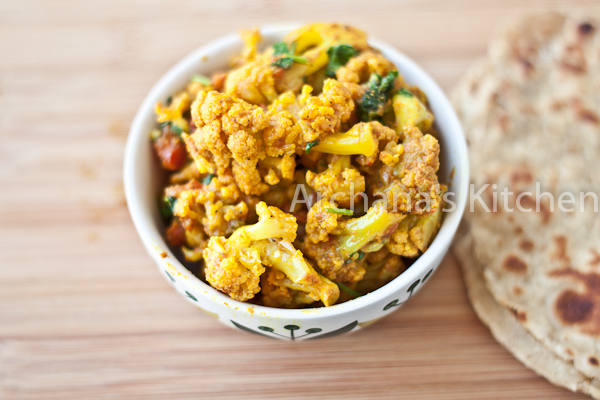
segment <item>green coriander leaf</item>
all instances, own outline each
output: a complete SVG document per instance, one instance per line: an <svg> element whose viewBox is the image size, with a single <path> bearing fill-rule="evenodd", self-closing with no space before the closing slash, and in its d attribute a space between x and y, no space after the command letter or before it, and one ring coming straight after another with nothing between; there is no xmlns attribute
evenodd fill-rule
<svg viewBox="0 0 600 400"><path fill-rule="evenodd" d="M181 137L181 134L184 132L183 129L178 126L174 124L171 124L170 128L172 132L176 134Z"/></svg>
<svg viewBox="0 0 600 400"><path fill-rule="evenodd" d="M393 87L393 83L395 79L399 76L399 72L397 70L395 71L391 71L383 78L382 83L382 90L383 90L388 93Z"/></svg>
<svg viewBox="0 0 600 400"><path fill-rule="evenodd" d="M352 211L347 209L333 208L326 208L326 211L332 213L340 214L350 216L354 215Z"/></svg>
<svg viewBox="0 0 600 400"><path fill-rule="evenodd" d="M275 66L285 69L290 69L294 62L293 58L287 57L283 57L273 62L272 65Z"/></svg>
<svg viewBox="0 0 600 400"><path fill-rule="evenodd" d="M161 199L159 199L159 206L161 214L163 218L168 219L172 217L173 215L173 209L177 199L176 197L165 196Z"/></svg>
<svg viewBox="0 0 600 400"><path fill-rule="evenodd" d="M161 123L159 124L161 125L159 125L161 129L163 129L171 124L171 122L170 121L166 121Z"/></svg>
<svg viewBox="0 0 600 400"><path fill-rule="evenodd" d="M172 102L172 96L169 96L166 101L166 105L169 106Z"/></svg>
<svg viewBox="0 0 600 400"><path fill-rule="evenodd" d="M319 139L316 140L311 142L308 142L305 148L305 152L308 154L309 154L311 149L315 146L319 144Z"/></svg>
<svg viewBox="0 0 600 400"><path fill-rule="evenodd" d="M382 77L378 74L372 73L367 84L367 89L359 103L362 112L360 116L362 121L371 121L379 116L382 116L387 102L388 101L390 92L393 87L394 81L398 76L398 71L391 71L384 77Z"/></svg>
<svg viewBox="0 0 600 400"><path fill-rule="evenodd" d="M191 81L196 83L200 83L206 86L210 86L211 85L211 81L209 77L202 75L197 74L199 75L194 75L191 79Z"/></svg>
<svg viewBox="0 0 600 400"><path fill-rule="evenodd" d="M325 73L327 76L335 78L337 69L345 65L349 60L351 58L359 54L359 52L352 46L343 44L338 46L331 47L327 50L327 54L329 58Z"/></svg>
<svg viewBox="0 0 600 400"><path fill-rule="evenodd" d="M354 261L360 261L364 258L365 254L363 251L360 250L356 252L349 255L349 257L345 262L345 264L348 264ZM358 254L358 256L356 260L352 259L355 254Z"/></svg>
<svg viewBox="0 0 600 400"><path fill-rule="evenodd" d="M414 96L410 91L405 88L403 88L399 90L395 93L405 96L410 97L414 97Z"/></svg>
<svg viewBox="0 0 600 400"><path fill-rule="evenodd" d="M294 55L296 44L294 43L290 48L284 42L280 42L273 45L274 51L274 56L283 56L273 62L272 65L286 69L290 69L294 62L301 64L308 64L308 62L305 58Z"/></svg>
<svg viewBox="0 0 600 400"><path fill-rule="evenodd" d="M365 253L363 251L359 250L358 252L358 256L357 261L359 261L363 259L365 255Z"/></svg>
<svg viewBox="0 0 600 400"><path fill-rule="evenodd" d="M214 177L216 177L216 175L211 173L202 179L202 183L206 185L209 185Z"/></svg>
<svg viewBox="0 0 600 400"><path fill-rule="evenodd" d="M353 297L353 298L357 298L363 296L363 294L348 287L340 283L336 283L340 290Z"/></svg>
<svg viewBox="0 0 600 400"><path fill-rule="evenodd" d="M296 56L285 56L274 61L271 65L283 68L284 69L290 69L294 62L300 64L308 64L308 62L305 58Z"/></svg>
<svg viewBox="0 0 600 400"><path fill-rule="evenodd" d="M282 55L286 55L291 54L291 52L286 43L282 42L278 42L273 45L274 51L273 55L274 54L275 56Z"/></svg>

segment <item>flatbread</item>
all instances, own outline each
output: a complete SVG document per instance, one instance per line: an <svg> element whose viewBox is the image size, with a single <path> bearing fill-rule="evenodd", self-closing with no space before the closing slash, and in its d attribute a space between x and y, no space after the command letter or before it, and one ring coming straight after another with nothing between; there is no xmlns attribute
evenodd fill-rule
<svg viewBox="0 0 600 400"><path fill-rule="evenodd" d="M575 369L571 363L565 361L556 355L529 334L518 321L514 313L497 303L487 289L484 281L481 267L473 257L472 252L473 241L471 236L465 235L455 243L453 250L461 265L470 301L475 311L483 323L488 326L495 339L503 345L521 362L554 384L578 392L588 394L596 399L600 399L600 385L598 381L590 379Z"/></svg>
<svg viewBox="0 0 600 400"><path fill-rule="evenodd" d="M472 213L469 204L465 218L470 224L469 235L473 242L473 257L481 268L489 292L499 304L515 312L519 324L550 351L588 377L600 379L600 214L594 210L594 199L590 194L582 200L581 192L600 194L600 21L596 16L548 12L525 18L510 27L490 44L488 58L475 67L458 86L454 94L454 103L465 130L470 150L471 179L476 193L486 184L491 184L481 197L491 212L476 200ZM558 199L565 192L572 192L575 204L563 204L563 209L574 207L574 212L560 211ZM536 201L536 191L549 193L555 198L552 203L547 195ZM505 202L501 193L505 188L514 194ZM516 198L520 195L522 210L516 209ZM497 199L496 213L493 207L494 191ZM563 195L563 200L571 200L570 195Z"/></svg>

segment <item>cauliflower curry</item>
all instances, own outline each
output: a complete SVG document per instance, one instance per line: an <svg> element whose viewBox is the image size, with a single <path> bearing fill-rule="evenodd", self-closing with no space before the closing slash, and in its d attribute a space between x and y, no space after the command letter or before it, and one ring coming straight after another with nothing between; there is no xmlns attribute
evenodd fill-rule
<svg viewBox="0 0 600 400"><path fill-rule="evenodd" d="M258 31L243 31L244 51L232 61L230 70L216 72L210 77L195 75L185 89L174 94L165 103L156 104L157 128L151 132L152 144L163 168L169 172L168 183L160 197L161 212L168 223L166 236L171 247L180 249L187 265L194 264L198 276L233 299L274 307L291 308L328 306L360 296L379 288L398 276L426 249L440 227L445 186L438 183L439 145L433 125L434 117L423 92L405 83L394 64L367 43L366 36L361 30L337 24L311 24L288 34L284 40L259 51L260 35Z"/></svg>

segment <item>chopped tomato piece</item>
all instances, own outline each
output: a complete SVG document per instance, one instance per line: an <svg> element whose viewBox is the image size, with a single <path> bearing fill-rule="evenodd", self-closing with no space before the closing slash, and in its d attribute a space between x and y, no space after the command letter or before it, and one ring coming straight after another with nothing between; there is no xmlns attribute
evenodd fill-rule
<svg viewBox="0 0 600 400"><path fill-rule="evenodd" d="M181 226L177 220L174 220L170 227L166 231L167 240L171 246L176 247L184 246L186 244L185 229Z"/></svg>
<svg viewBox="0 0 600 400"><path fill-rule="evenodd" d="M180 138L175 134L171 132L168 132L161 135L154 143L154 147L163 167L168 170L174 171L180 169L185 165L187 158L187 152L184 144Z"/></svg>

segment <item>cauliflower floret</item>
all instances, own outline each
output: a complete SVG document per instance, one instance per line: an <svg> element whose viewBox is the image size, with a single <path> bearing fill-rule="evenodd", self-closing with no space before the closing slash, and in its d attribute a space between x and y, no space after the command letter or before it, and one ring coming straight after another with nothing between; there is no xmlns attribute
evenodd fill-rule
<svg viewBox="0 0 600 400"><path fill-rule="evenodd" d="M336 204L325 199L322 199L313 205L307 214L306 231L306 237L310 242L315 243L323 242L329 240L329 235L338 229L340 222L341 215L327 211L327 209L335 209L337 208Z"/></svg>
<svg viewBox="0 0 600 400"><path fill-rule="evenodd" d="M284 110L267 116L263 109L222 93L212 91L210 92L200 92L192 107L192 117L198 129L193 135L183 135L188 150L196 162L200 173L208 172L222 174L227 174L230 167L237 184L245 194L259 195L269 190L267 183L274 184L278 181L268 168L262 176L256 166L260 159L268 164L283 168L278 179L288 179L293 173L295 162L291 156L295 150L294 143L299 134L299 128L293 116ZM273 157L284 155L282 159L264 161L268 153ZM286 121L285 125L277 126L279 121Z"/></svg>
<svg viewBox="0 0 600 400"><path fill-rule="evenodd" d="M227 149L226 142L227 138L222 135L219 121L214 121L210 124L199 128L191 135L182 134L182 136L188 152L196 163L199 173L215 173L224 174L230 164L231 152Z"/></svg>
<svg viewBox="0 0 600 400"><path fill-rule="evenodd" d="M336 73L337 81L355 84L360 84L364 83L368 80L372 73L376 73L382 76L386 76L389 72L398 69L390 61L380 54L369 50L363 52L357 56L350 59L346 65L339 68Z"/></svg>
<svg viewBox="0 0 600 400"><path fill-rule="evenodd" d="M267 157L259 162L259 170L267 183L272 186L280 183L282 179L284 180L291 181L294 177L296 164L294 156L285 156L280 158Z"/></svg>
<svg viewBox="0 0 600 400"><path fill-rule="evenodd" d="M268 106L267 114L269 118L268 126L264 130L263 138L267 155L274 157L283 155L290 156L295 153L302 154L305 150L301 143L302 128L299 122L298 115L304 105L309 97L312 90L310 86L304 84L301 94L297 96L291 91L286 92L279 96L273 103Z"/></svg>
<svg viewBox="0 0 600 400"><path fill-rule="evenodd" d="M241 198L240 191L230 176L224 175L217 179L213 179L208 185L202 185L188 188L177 193L175 197L176 201L173 207L173 215L183 220L192 220L200 224L203 228L205 233L210 236L224 236L231 233L240 226L244 224L248 213L248 206ZM168 187L165 194L173 194L174 189Z"/></svg>
<svg viewBox="0 0 600 400"><path fill-rule="evenodd" d="M342 123L347 121L350 117L354 108L354 103L352 100L352 93L345 87L337 81L333 79L327 79L324 84L323 91L319 96L309 98L306 103L305 107L299 113L303 130L302 137L304 145L338 132Z"/></svg>
<svg viewBox="0 0 600 400"><path fill-rule="evenodd" d="M391 141L386 144L384 149L379 153L379 159L386 165L394 165L398 163L404 151L404 147L401 143L399 144Z"/></svg>
<svg viewBox="0 0 600 400"><path fill-rule="evenodd" d="M339 289L335 284L315 271L314 269L307 261L300 250L296 250L291 243L284 241L275 242L265 241L261 241L254 246L260 249L260 253L264 264L283 273L285 278L279 282L279 286L284 286L296 292L304 292L302 298L304 303L318 301L322 301L325 306L329 306L335 303L339 297Z"/></svg>
<svg viewBox="0 0 600 400"><path fill-rule="evenodd" d="M268 115L274 115L282 111L287 111L295 117L298 117L298 114L312 93L312 87L308 85L303 85L301 95L296 96L293 91L287 91L283 93L273 102L268 106L267 111Z"/></svg>
<svg viewBox="0 0 600 400"><path fill-rule="evenodd" d="M366 272L362 280L357 283L355 290L362 293L368 293L379 288L392 280L401 274L407 268L399 255L391 254L384 248L376 252L368 253L364 260L364 265Z"/></svg>
<svg viewBox="0 0 600 400"><path fill-rule="evenodd" d="M360 261L362 251L367 252L380 250L390 235L395 231L398 224L404 217L403 215L390 213L383 207L375 205L369 209L365 215L359 218L343 219L338 219L338 227L331 229L327 241L323 241L321 236L317 234L318 243L314 243L314 240L305 240L304 249L306 255L315 261L325 276L334 281L346 284L360 281L365 273L365 269ZM329 212L336 213L338 209L328 209Z"/></svg>
<svg viewBox="0 0 600 400"><path fill-rule="evenodd" d="M410 258L416 257L418 255L419 251L417 247L410 239L409 232L414 225L417 217L411 215L402 222L396 231L392 234L391 239L386 245L386 247L391 253Z"/></svg>
<svg viewBox="0 0 600 400"><path fill-rule="evenodd" d="M280 284L285 278L285 274L275 269L269 268L261 277L261 291L263 303L265 306L282 308L291 308L293 301L293 296L290 289Z"/></svg>
<svg viewBox="0 0 600 400"><path fill-rule="evenodd" d="M204 258L206 262L205 272L207 281L215 288L229 295L233 299L241 301L246 301L252 299L260 290L260 276L264 273L265 269L261 262L258 250L251 248L240 247L223 237L211 237L207 247L204 251Z"/></svg>
<svg viewBox="0 0 600 400"><path fill-rule="evenodd" d="M293 182L285 181L271 187L269 191L261 196L261 200L265 201L268 204L290 213L295 216L299 224L298 234L299 238L298 240L303 241L306 233L305 226L307 219L308 208L316 201L317 193L306 185L305 178L306 171L299 169L294 172L294 178Z"/></svg>
<svg viewBox="0 0 600 400"><path fill-rule="evenodd" d="M245 161L243 152L253 145L258 147L255 136L267 126L267 117L262 109L217 91L200 91L191 108L192 118L197 129L193 135L183 135L189 152L197 163L199 171L203 173L209 172L223 174L233 158ZM257 158L261 155L259 148L252 148L251 152L252 158Z"/></svg>
<svg viewBox="0 0 600 400"><path fill-rule="evenodd" d="M315 244L304 242L304 251L307 256L315 261L324 275L333 281L346 284L360 281L363 277L365 273L364 267L357 262L347 259L347 255L339 250L339 241L333 236L326 242Z"/></svg>
<svg viewBox="0 0 600 400"><path fill-rule="evenodd" d="M331 157L328 169L321 173L316 174L311 171L307 171L306 178L308 185L320 193L323 197L336 203L345 208L349 208L354 202L354 196L365 191L365 179L355 167L351 166L350 156L345 156L333 155Z"/></svg>
<svg viewBox="0 0 600 400"><path fill-rule="evenodd" d="M244 301L251 299L260 291L260 276L265 270L260 257L260 249L251 246L265 239L283 239L291 242L295 240L297 225L294 217L281 211L274 207L268 207L263 201L255 207L260 219L256 224L240 227L227 239L221 236L212 236L204 252L206 279L211 285L219 290L229 294L234 299Z"/></svg>
<svg viewBox="0 0 600 400"><path fill-rule="evenodd" d="M362 154L357 157L356 161L359 165L364 166L372 165L378 158L379 152L385 148L388 143L394 143L398 141L399 137L395 130L387 127L378 122L370 122L365 124L370 127L371 132L377 143L377 148L379 150L375 152L370 156Z"/></svg>
<svg viewBox="0 0 600 400"><path fill-rule="evenodd" d="M272 307L287 308L300 308L319 300L313 293L304 291L288 279L284 273L276 269L267 267L267 271L261 276L261 287L262 301L264 305Z"/></svg>
<svg viewBox="0 0 600 400"><path fill-rule="evenodd" d="M418 256L419 252L423 252L426 250L440 228L442 215L443 202L435 212L430 215L421 217L414 215L410 215L401 222L396 231L392 234L391 239L386 245L387 249L394 254L410 258ZM441 199L447 190L444 184L442 186L440 196Z"/></svg>
<svg viewBox="0 0 600 400"><path fill-rule="evenodd" d="M274 67L271 66L271 56L266 54L256 57L256 59L228 73L225 82L225 92L230 95L239 98L256 105L264 105L268 104L276 99L278 95L275 88L275 82L273 74Z"/></svg>
<svg viewBox="0 0 600 400"><path fill-rule="evenodd" d="M384 163L379 172L379 181L371 186L370 190L373 196L383 198L386 202L389 211L425 215L430 214L438 209L440 202L440 195L438 179L436 173L439 168L439 154L440 148L437 139L430 135L423 135L417 127L407 129L402 133L407 137L401 147L390 143L386 146L385 152L380 153L380 158Z"/></svg>
<svg viewBox="0 0 600 400"><path fill-rule="evenodd" d="M232 172L236 179L236 182L241 190L245 193L249 194L258 195L265 193L269 190L269 186L263 182L259 172L256 168L256 164L251 162L239 162L235 160L232 163Z"/></svg>
<svg viewBox="0 0 600 400"><path fill-rule="evenodd" d="M295 154L296 150L296 144L302 132L301 127L297 119L293 114L286 110L278 110L279 107L272 107L268 112L269 119L268 124L264 130L263 137L266 154L271 157L276 157L284 155L291 156Z"/></svg>
<svg viewBox="0 0 600 400"><path fill-rule="evenodd" d="M244 301L253 298L260 290L260 276L265 270L265 265L283 272L288 280L285 285L297 290L306 292L316 300L321 300L327 306L335 303L339 295L337 286L316 272L307 262L300 251L295 249L292 244L296 237L297 224L294 217L274 207L269 207L263 202L259 202L255 208L260 220L256 224L240 227L228 238L212 236L204 252L206 277L208 282L214 287L229 294L232 298Z"/></svg>

